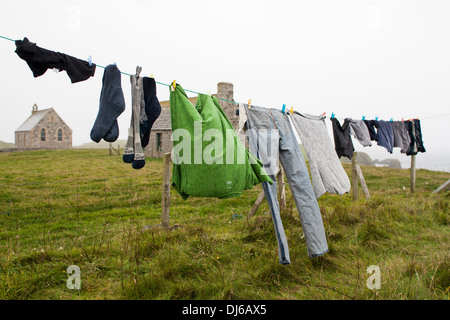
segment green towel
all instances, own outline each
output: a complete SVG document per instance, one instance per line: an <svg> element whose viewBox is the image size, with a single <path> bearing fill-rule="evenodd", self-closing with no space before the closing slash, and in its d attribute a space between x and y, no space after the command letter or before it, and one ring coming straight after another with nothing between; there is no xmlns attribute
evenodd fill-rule
<svg viewBox="0 0 450 320"><path fill-rule="evenodd" d="M170 87L170 110L174 149L173 158L172 185L185 201L189 196L206 197L215 197L223 199L240 196L243 190L251 189L255 185L266 181L271 184L273 183L263 168L262 162L250 153L241 143L234 129L221 107L217 99L208 95L199 94L196 105L192 104L181 86L176 83L176 88Z"/></svg>

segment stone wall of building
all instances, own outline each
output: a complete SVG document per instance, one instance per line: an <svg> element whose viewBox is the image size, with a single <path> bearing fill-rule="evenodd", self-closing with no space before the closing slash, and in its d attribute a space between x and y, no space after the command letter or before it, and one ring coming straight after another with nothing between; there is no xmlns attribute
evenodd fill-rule
<svg viewBox="0 0 450 320"><path fill-rule="evenodd" d="M219 103L236 131L239 123L239 116L236 115L236 110L238 109L238 105L236 103L230 102L225 101L218 99ZM233 84L228 82L219 82L217 85L217 98L225 99L227 100L234 101L234 91Z"/></svg>
<svg viewBox="0 0 450 320"><path fill-rule="evenodd" d="M30 134L29 145L23 147L30 148L37 148L60 149L67 149L72 148L72 131L59 116L54 110L50 110L45 116L28 134ZM45 131L45 141L41 141L41 131L43 128ZM58 141L58 132L61 128L62 134L62 141Z"/></svg>
<svg viewBox="0 0 450 320"><path fill-rule="evenodd" d="M15 144L16 148L31 148L31 136L29 131L24 131L22 132L15 132Z"/></svg>
<svg viewBox="0 0 450 320"><path fill-rule="evenodd" d="M173 143L171 139L172 130L157 130L151 131L149 143L146 147L144 152L146 156L154 158L162 158L164 153L171 152L173 147ZM157 144L157 135L161 133L161 146L158 151Z"/></svg>

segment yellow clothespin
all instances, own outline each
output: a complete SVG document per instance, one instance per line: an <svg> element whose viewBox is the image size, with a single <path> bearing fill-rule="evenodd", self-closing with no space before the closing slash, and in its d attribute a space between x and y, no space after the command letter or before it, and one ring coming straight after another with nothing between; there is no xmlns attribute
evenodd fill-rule
<svg viewBox="0 0 450 320"><path fill-rule="evenodd" d="M150 74L150 78L154 78L154 74L152 74L154 73Z"/></svg>
<svg viewBox="0 0 450 320"><path fill-rule="evenodd" d="M176 80L173 80L172 85L171 86L173 91L177 90L176 89Z"/></svg>
<svg viewBox="0 0 450 320"><path fill-rule="evenodd" d="M293 113L293 107L291 107L290 112L292 115Z"/></svg>
<svg viewBox="0 0 450 320"><path fill-rule="evenodd" d="M253 100L249 99L248 102L248 109L251 109L251 101Z"/></svg>
<svg viewBox="0 0 450 320"><path fill-rule="evenodd" d="M211 89L208 89L209 90L205 93L209 96L211 96Z"/></svg>

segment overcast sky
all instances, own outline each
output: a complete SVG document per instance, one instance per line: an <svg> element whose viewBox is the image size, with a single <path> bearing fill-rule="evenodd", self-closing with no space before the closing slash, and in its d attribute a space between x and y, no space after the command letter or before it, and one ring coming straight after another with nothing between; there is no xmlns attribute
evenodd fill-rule
<svg viewBox="0 0 450 320"><path fill-rule="evenodd" d="M450 170L450 147L446 131L450 123L450 0L415 1L411 0L283 1L246 0L162 1L25 1L4 1L0 16L0 35L14 39L27 38L41 47L85 59L92 55L94 63L105 66L116 61L121 72L134 73L137 65L142 66L144 75L154 74L156 81L167 83L175 80L185 88L200 92L215 91L219 81L233 82L236 102L246 102L250 98L255 105L278 108L284 104L298 111L315 115L334 112L338 118L372 118L401 120L415 117L421 119L423 138L427 153L417 155L417 165ZM14 53L14 42L0 39L1 74L0 79L0 140L14 143L14 132L30 114L34 102L42 109L53 107L72 129L74 146L90 141L90 131L97 115L103 69L97 68L95 77L73 85L65 72L55 73L49 69L42 77L34 78L26 63ZM131 99L129 77L121 76L127 107L119 118L120 139L126 139L131 113ZM399 158L405 167L411 159L401 154L397 148L392 156L383 147L375 146L364 148L355 141L356 150L366 152L373 158ZM168 100L169 88L157 85L159 100Z"/></svg>

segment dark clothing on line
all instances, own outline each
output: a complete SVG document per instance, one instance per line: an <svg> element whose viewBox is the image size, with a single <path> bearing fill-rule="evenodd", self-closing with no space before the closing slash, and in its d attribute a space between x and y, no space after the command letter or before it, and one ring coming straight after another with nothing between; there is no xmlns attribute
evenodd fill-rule
<svg viewBox="0 0 450 320"><path fill-rule="evenodd" d="M389 153L393 153L393 145L394 137L393 132L392 125L390 121L379 120L378 122L379 126L377 131L378 135L378 139L377 144L386 148Z"/></svg>
<svg viewBox="0 0 450 320"><path fill-rule="evenodd" d="M90 134L91 139L97 143L102 139L108 142L113 142L117 140L119 136L119 128L117 119L121 113L125 110L125 102L121 84L121 75L120 71L116 65L109 65L105 68L102 80L102 89L100 95L99 111Z"/></svg>
<svg viewBox="0 0 450 320"><path fill-rule="evenodd" d="M150 137L151 129L154 123L158 118L161 112L161 107L159 101L157 97L156 88L156 83L154 78L143 77L143 88L145 107L145 116L141 117L140 122L140 126L141 142L143 149L148 145Z"/></svg>
<svg viewBox="0 0 450 320"><path fill-rule="evenodd" d="M423 144L421 129L420 120L416 119L414 119L413 122L414 122L415 134L416 142L418 151L424 153L422 152L426 152L426 151Z"/></svg>
<svg viewBox="0 0 450 320"><path fill-rule="evenodd" d="M378 121L374 120L364 120L364 122L368 128L371 141L378 141L378 137L377 130L376 130L378 127L379 126Z"/></svg>
<svg viewBox="0 0 450 320"><path fill-rule="evenodd" d="M423 145L421 130L420 121L421 120L415 119L411 121L407 121L406 124L410 139L410 144L406 153L406 155L415 155L419 152L426 152L426 151Z"/></svg>
<svg viewBox="0 0 450 320"><path fill-rule="evenodd" d="M341 127L339 120L335 118L331 119L332 123L333 133L335 145L335 149L337 154L339 158L343 156L348 157L346 158L352 159L354 148L351 138L350 133L350 128L349 123L346 119Z"/></svg>
<svg viewBox="0 0 450 320"><path fill-rule="evenodd" d="M61 71L65 69L72 83L83 81L94 75L96 67L96 65L92 63L90 67L88 62L62 53L52 51L42 48L31 42L26 37L22 40L15 40L16 47L15 51L20 58L26 61L33 73L33 77L38 77L44 74L49 69L55 68Z"/></svg>

